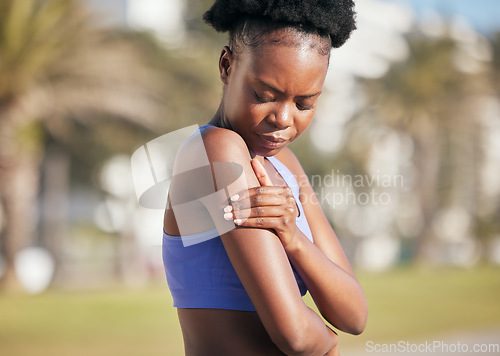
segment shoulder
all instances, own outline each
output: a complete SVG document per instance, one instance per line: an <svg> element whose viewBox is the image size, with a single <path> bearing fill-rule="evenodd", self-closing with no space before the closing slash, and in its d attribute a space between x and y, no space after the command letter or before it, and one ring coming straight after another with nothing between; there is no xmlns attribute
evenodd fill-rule
<svg viewBox="0 0 500 356"><path fill-rule="evenodd" d="M288 168L295 178L298 185L300 194L299 197L302 203L304 203L304 201L308 201L308 199L303 199L304 197L308 197L312 194L314 194L313 189L305 172L301 164L293 152L287 147L277 154L276 157L278 159Z"/></svg>
<svg viewBox="0 0 500 356"><path fill-rule="evenodd" d="M175 165L174 171L179 172L183 172L191 169L208 165L213 162L233 162L238 163L249 162L251 158L247 147L242 137L234 131L213 126L205 126L193 132L182 144L176 154Z"/></svg>
<svg viewBox="0 0 500 356"><path fill-rule="evenodd" d="M278 153L275 157L285 165L296 178L306 175L299 161L293 152L287 147L286 146L283 150Z"/></svg>
<svg viewBox="0 0 500 356"><path fill-rule="evenodd" d="M207 154L210 161L240 161L241 159L250 160L251 158L246 144L242 137L237 133L228 129L211 126L207 126L200 131Z"/></svg>
<svg viewBox="0 0 500 356"><path fill-rule="evenodd" d="M256 177L251 166L251 158L250 153L246 144L242 137L234 131L213 126L207 126L202 128L193 135L186 141L181 148L182 154L177 156L178 166L183 168L177 171L193 170L193 168L202 167L207 167L210 172L210 179L205 179L201 177L195 177L194 181L210 181L214 183L218 189L226 188L231 190L233 195L242 190L259 185Z"/></svg>

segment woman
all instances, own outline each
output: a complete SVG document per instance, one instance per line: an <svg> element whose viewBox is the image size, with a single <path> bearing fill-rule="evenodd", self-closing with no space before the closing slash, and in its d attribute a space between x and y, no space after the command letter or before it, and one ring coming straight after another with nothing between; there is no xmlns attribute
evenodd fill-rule
<svg viewBox="0 0 500 356"><path fill-rule="evenodd" d="M286 146L303 133L312 120L327 72L331 48L341 46L355 28L352 0L309 1L217 0L203 18L218 31L230 32L229 46L223 48L219 62L220 77L224 87L221 103L213 118L182 145L177 155L164 222L164 260L167 278L182 329L186 355L338 355L337 334L325 325L321 317L305 305L301 297L308 290L323 317L337 329L353 334L361 334L366 324L367 306L363 292L298 160Z"/></svg>

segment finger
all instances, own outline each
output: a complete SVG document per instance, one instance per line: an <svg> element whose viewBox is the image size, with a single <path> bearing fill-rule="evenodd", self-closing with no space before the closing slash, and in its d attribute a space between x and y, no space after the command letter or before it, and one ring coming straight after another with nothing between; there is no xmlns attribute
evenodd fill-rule
<svg viewBox="0 0 500 356"><path fill-rule="evenodd" d="M257 194L247 197L243 198L231 203L232 209L228 211L242 210L247 209L254 207L275 206L280 206L285 205L290 202L287 197L283 195L279 195L275 194L274 195L268 194Z"/></svg>
<svg viewBox="0 0 500 356"><path fill-rule="evenodd" d="M286 197L293 196L292 190L287 186L259 186L257 187L253 187L246 190L239 195L239 199L235 199L234 201L242 200L242 199L259 195L278 195Z"/></svg>
<svg viewBox="0 0 500 356"><path fill-rule="evenodd" d="M267 206L263 207L253 207L249 209L237 210L232 213L232 219L244 219L262 217L280 217L286 214L290 214L293 215L293 207L285 208L285 209L281 206Z"/></svg>
<svg viewBox="0 0 500 356"><path fill-rule="evenodd" d="M235 219L234 222L237 226L247 227L262 228L273 229L277 229L281 228L282 224L282 217L255 217L253 218L240 219Z"/></svg>
<svg viewBox="0 0 500 356"><path fill-rule="evenodd" d="M253 170L257 177L261 186L273 186L273 184L267 172L261 163L254 157L251 162Z"/></svg>
<svg viewBox="0 0 500 356"><path fill-rule="evenodd" d="M260 195L278 195L287 197L288 196L293 196L292 191L289 187L285 186L258 186L247 189L243 190L232 196L228 200L229 203L238 202L253 196Z"/></svg>

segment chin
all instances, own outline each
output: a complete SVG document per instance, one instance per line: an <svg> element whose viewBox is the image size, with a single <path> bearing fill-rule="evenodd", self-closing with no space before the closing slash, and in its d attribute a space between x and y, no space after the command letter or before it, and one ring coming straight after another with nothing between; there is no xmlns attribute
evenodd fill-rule
<svg viewBox="0 0 500 356"><path fill-rule="evenodd" d="M261 147L259 147L254 150L251 149L252 152L257 155L265 157L269 157L274 156L284 149L286 146L275 149L265 149Z"/></svg>
<svg viewBox="0 0 500 356"><path fill-rule="evenodd" d="M277 154L281 151L286 147L287 147L290 142L285 142L275 147L273 143L264 142L259 137L255 140L249 142L248 146L250 151L260 156L267 157L273 156Z"/></svg>

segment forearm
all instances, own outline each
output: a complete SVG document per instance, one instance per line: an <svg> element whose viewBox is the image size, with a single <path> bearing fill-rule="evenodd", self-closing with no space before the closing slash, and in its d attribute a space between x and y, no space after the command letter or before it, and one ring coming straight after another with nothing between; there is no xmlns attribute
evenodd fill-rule
<svg viewBox="0 0 500 356"><path fill-rule="evenodd" d="M321 356L328 355L331 350L336 348L338 336L329 328L324 323L320 316L315 311L305 306L305 315L299 319L302 320L300 332L296 332L295 337L288 339L292 343L287 345L286 349L281 350L288 355L306 355L310 356L315 355Z"/></svg>
<svg viewBox="0 0 500 356"><path fill-rule="evenodd" d="M359 334L364 328L366 322L367 308L366 300L361 287L354 276L329 259L321 250L307 239L299 230L296 241L292 246L285 246L285 250L290 260L306 284L314 301L324 318L337 328L348 333Z"/></svg>
<svg viewBox="0 0 500 356"><path fill-rule="evenodd" d="M289 262L282 245L272 232L259 229L241 229L237 228L221 236L222 241L234 268L254 305L262 323L272 340L281 351L288 355L294 355L323 356L334 347L336 342L335 335L326 327L324 322L318 314L304 304Z"/></svg>

